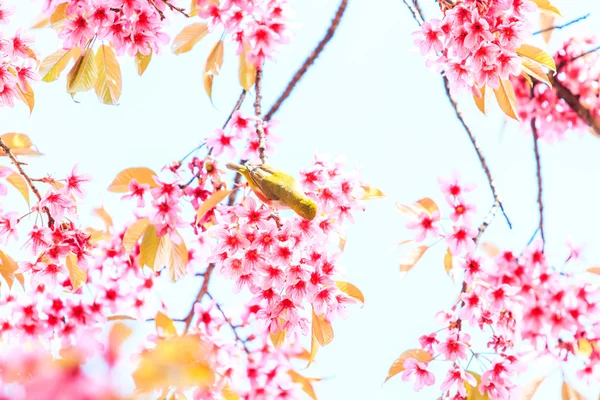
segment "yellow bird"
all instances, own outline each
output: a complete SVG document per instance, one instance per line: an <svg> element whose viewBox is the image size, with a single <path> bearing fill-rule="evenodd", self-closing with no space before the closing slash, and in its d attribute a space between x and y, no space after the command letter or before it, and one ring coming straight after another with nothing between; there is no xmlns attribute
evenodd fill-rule
<svg viewBox="0 0 600 400"><path fill-rule="evenodd" d="M247 180L250 187L261 201L265 204L275 209L291 209L305 219L311 220L316 216L317 208L316 203L305 194L300 184L290 175L271 166L265 164L259 165L228 163L226 168L239 172Z"/></svg>

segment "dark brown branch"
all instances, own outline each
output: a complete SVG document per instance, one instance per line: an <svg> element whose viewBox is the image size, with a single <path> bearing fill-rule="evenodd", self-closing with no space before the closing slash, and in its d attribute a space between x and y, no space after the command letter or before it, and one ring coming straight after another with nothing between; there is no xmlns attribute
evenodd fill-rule
<svg viewBox="0 0 600 400"><path fill-rule="evenodd" d="M194 316L194 309L196 304L200 302L208 293L208 287L212 272L214 271L215 266L214 262L208 265L208 266L204 274L204 278L203 283L199 291L193 304L192 305L191 309L183 320L185 326L183 334L187 333L189 329Z"/></svg>
<svg viewBox="0 0 600 400"><path fill-rule="evenodd" d="M241 107L245 98L246 94L247 93L245 89L242 89L242 91L234 107L230 113L222 127L222 129L225 129L227 125L230 121L233 116L234 113L238 111Z"/></svg>
<svg viewBox="0 0 600 400"><path fill-rule="evenodd" d="M149 4L151 4L156 11L158 13L161 20L161 21L165 19L165 16L163 12L157 6L154 0L148 0Z"/></svg>
<svg viewBox="0 0 600 400"><path fill-rule="evenodd" d="M231 329L234 334L236 341L242 345L244 349L244 351L248 354L250 354L250 350L248 348L246 344L246 340L243 340L239 335L237 331L238 327L240 326L233 325L218 302L215 302L215 305L218 310L222 315L228 325ZM211 296L210 293L207 294L209 298L213 299L212 295Z"/></svg>
<svg viewBox="0 0 600 400"><path fill-rule="evenodd" d="M534 153L535 157L536 165L537 177L538 195L539 217L539 224L538 229L542 238L543 246L545 246L544 221L544 214L543 197L542 199L543 191L541 171L541 163L538 143L539 141L539 137L536 125L536 119L532 117L531 124L531 128L533 136Z"/></svg>
<svg viewBox="0 0 600 400"><path fill-rule="evenodd" d="M560 30L564 28L579 22L588 18L588 17L592 14L588 13L587 14L561 25L554 26L537 31L532 34L533 35L538 35L545 32L556 30Z"/></svg>
<svg viewBox="0 0 600 400"><path fill-rule="evenodd" d="M574 94L556 78L556 76L549 75L550 81L555 89L557 96L565 101L578 116L589 126L593 129L596 135L600 135L600 119L595 118L591 111L580 103L579 96Z"/></svg>
<svg viewBox="0 0 600 400"><path fill-rule="evenodd" d="M572 62L578 59L600 50L600 46L593 48L583 53L576 56L569 60L569 62Z"/></svg>
<svg viewBox="0 0 600 400"><path fill-rule="evenodd" d="M474 240L475 243L478 243L481 237L489 225L490 225L494 218L500 206L498 201L495 201L492 207L478 228L478 233Z"/></svg>
<svg viewBox="0 0 600 400"><path fill-rule="evenodd" d="M262 164L265 164L265 159L266 141L264 129L264 122L262 116L261 102L262 100L261 88L262 78L263 73L261 68L256 70L255 90L256 94L254 103L255 115L257 117L256 126L256 132L258 136L259 140L259 145L258 150L260 159Z"/></svg>
<svg viewBox="0 0 600 400"><path fill-rule="evenodd" d="M421 19L421 21L425 21L424 13L423 12L421 8L420 4L418 0L413 0L413 3L414 7L418 14Z"/></svg>
<svg viewBox="0 0 600 400"><path fill-rule="evenodd" d="M171 9L171 11L177 12L183 15L187 18L190 18L190 15L186 13L184 8L177 7L172 4L167 0L160 0Z"/></svg>
<svg viewBox="0 0 600 400"><path fill-rule="evenodd" d="M40 192L34 184L32 180L24 171L22 167L23 163L17 160L16 156L12 152L11 150L0 137L0 147L3 151L10 159L17 169L19 173L26 181L28 185L40 203L42 199ZM48 227L53 228L55 221L47 207L43 207L43 210L46 214L48 218Z"/></svg>
<svg viewBox="0 0 600 400"><path fill-rule="evenodd" d="M289 83L284 91L279 97L265 116L264 120L268 122L279 109L292 92L295 87L322 52L327 44L333 37L339 25L343 15L347 7L348 0L342 0L334 17L325 35L306 59L301 67L297 71Z"/></svg>
<svg viewBox="0 0 600 400"><path fill-rule="evenodd" d="M445 91L448 98L455 112L455 114L466 132L479 159L482 168L485 173L488 183L493 195L495 203L497 203L510 229L512 229L512 225L505 211L499 194L496 187L493 177L477 141L471 130L466 123L458 107L458 105L452 96L450 90L450 85L448 80L444 75L443 79ZM487 224L483 229L487 228Z"/></svg>
<svg viewBox="0 0 600 400"><path fill-rule="evenodd" d="M407 7L411 13L413 17L413 18L417 23L420 27L423 21L423 20L421 16L420 9L418 9L414 6L410 4L407 0L403 0L403 2Z"/></svg>

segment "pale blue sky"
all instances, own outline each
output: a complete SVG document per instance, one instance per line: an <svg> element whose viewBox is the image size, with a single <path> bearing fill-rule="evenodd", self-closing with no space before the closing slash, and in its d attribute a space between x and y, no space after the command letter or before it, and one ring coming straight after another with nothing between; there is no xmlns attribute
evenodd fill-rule
<svg viewBox="0 0 600 400"><path fill-rule="evenodd" d="M270 162L294 172L309 165L314 151L345 155L349 167L359 166L365 180L384 191L388 198L367 203L367 209L349 229L347 247L341 261L348 272L347 279L362 290L366 298L365 308L353 307L347 320L335 321L335 341L320 351L316 364L305 373L329 377L315 388L320 399L430 399L440 396L437 388L416 394L398 376L382 386L389 367L400 353L416 346L419 335L438 329L433 319L436 312L451 305L459 290L445 274L442 261L445 247L437 246L402 280L397 266L402 254L394 244L412 236L403 226L406 220L395 209L395 202L409 203L427 195L442 204L436 178L457 169L467 180L478 183L478 190L468 198L479 206L478 220L486 214L493 201L476 156L445 97L440 77L425 67L425 61L413 48L410 34L417 27L400 0L352 1L335 37L276 117L281 121L277 133L282 140ZM239 95L234 47L225 45L225 60L221 74L215 79L214 109L203 90L202 71L206 54L218 36L206 37L192 52L177 57L168 52L153 59L144 77L137 77L132 59L122 59L123 93L119 106L101 106L92 93L79 96L80 104L74 103L66 92L64 76L57 82L36 84L36 108L30 118L24 105L11 110L1 109L2 132L26 132L46 156L29 161L28 169L38 176L47 172L62 176L78 162L81 170L95 179L81 213L82 222L88 221L90 209L103 203L118 223L129 217L125 209L119 210L118 196L104 190L119 171L130 166L146 166L156 169L183 156L222 123ZM600 192L597 187L600 140L587 133L552 146L541 145L548 254L561 261L565 256L564 240L568 234L593 245L598 239ZM467 120L481 143L514 226L511 232L501 217L495 220L483 239L519 251L537 227L536 181L531 137L520 132L516 123L509 121L503 130L503 119L494 104L488 118L478 113L468 97L459 99ZM299 26L290 45L281 49L276 61L267 64L264 74L264 105L270 105L324 32L339 1L306 0L293 2ZM591 18L555 35L549 50L554 51L566 35L594 33L600 21L600 7L596 1L554 1L568 21L591 11ZM191 278L178 284L177 300L185 312L200 282ZM54 32L37 31L37 47L45 57L60 44ZM560 381L557 376L541 388L539 399L559 399ZM230 305L236 302L227 285L214 280L213 291ZM15 24L29 26L34 17L23 9ZM591 247L586 255L591 264L600 261L600 251ZM433 0L423 5L428 16L437 13ZM177 18L169 32L176 33L186 22ZM15 195L18 207L25 206ZM243 109L250 112L249 101Z"/></svg>

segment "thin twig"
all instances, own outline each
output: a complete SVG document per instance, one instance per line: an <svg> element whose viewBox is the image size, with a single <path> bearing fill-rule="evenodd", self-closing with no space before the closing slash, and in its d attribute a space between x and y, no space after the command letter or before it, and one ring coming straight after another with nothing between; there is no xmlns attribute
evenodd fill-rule
<svg viewBox="0 0 600 400"><path fill-rule="evenodd" d="M566 23L562 25L559 25L547 28L535 32L531 35L538 35L542 33L554 30L560 30L564 28L579 22L588 18L591 14L592 13L587 13L587 14Z"/></svg>
<svg viewBox="0 0 600 400"><path fill-rule="evenodd" d="M242 91L234 107L230 113L222 127L222 129L225 129L233 116L234 113L238 111L241 107L245 98L247 93L245 89L242 89Z"/></svg>
<svg viewBox="0 0 600 400"><path fill-rule="evenodd" d="M10 159L17 169L20 175L24 178L34 194L40 203L42 199L40 192L34 184L32 180L24 171L22 167L23 163L17 160L16 156L12 152L10 148L6 145L4 141L0 137L0 147L4 152ZM55 221L47 207L43 207L43 210L46 214L48 218L48 227L53 228Z"/></svg>
<svg viewBox="0 0 600 400"><path fill-rule="evenodd" d="M258 150L260 159L262 164L266 163L265 162L266 141L264 129L264 122L262 116L261 102L262 100L261 88L262 78L262 68L258 68L256 72L255 89L255 101L254 103L255 115L257 119L256 124L256 132L259 139L259 143Z"/></svg>
<svg viewBox="0 0 600 400"><path fill-rule="evenodd" d="M420 14L418 9L417 9L406 0L403 0L403 2L408 8L412 15L414 20L416 21L419 26L421 26L421 25L423 21L424 20L420 19Z"/></svg>
<svg viewBox="0 0 600 400"><path fill-rule="evenodd" d="M270 121L273 116L279 109L292 92L295 87L322 52L327 44L333 37L339 25L343 15L347 7L348 0L342 0L330 25L325 35L306 59L300 68L296 72L284 91L279 97L265 116L264 121Z"/></svg>
<svg viewBox="0 0 600 400"><path fill-rule="evenodd" d="M170 3L169 1L165 0L160 0L171 9L171 11L177 12L185 16L185 17L190 18L190 15L186 13L184 8L177 7Z"/></svg>
<svg viewBox="0 0 600 400"><path fill-rule="evenodd" d="M512 229L512 225L505 211L499 194L496 187L493 177L477 141L471 130L467 125L460 111L456 102L452 96L450 90L450 85L448 80L444 75L443 79L445 91L448 98L455 112L456 117L457 117L467 134L479 159L481 166L484 171L488 181L488 183L493 195L495 203L497 203L510 229Z"/></svg>
<svg viewBox="0 0 600 400"><path fill-rule="evenodd" d="M542 180L541 171L541 163L538 143L539 137L536 125L536 119L532 117L531 124L531 128L533 135L534 152L536 164L537 177L538 193L539 219L539 231L543 242L542 246L546 245L545 244L544 225L544 209L542 196L543 192Z"/></svg>
<svg viewBox="0 0 600 400"><path fill-rule="evenodd" d="M579 96L575 95L554 76L549 74L549 79L555 89L557 96L565 101L571 108L585 123L593 129L596 135L600 135L600 119L596 118L589 109L583 106L579 100Z"/></svg>
<svg viewBox="0 0 600 400"><path fill-rule="evenodd" d="M600 46L595 47L583 53L576 56L569 60L569 62L572 62L582 57L586 56L599 50L600 50Z"/></svg>
<svg viewBox="0 0 600 400"><path fill-rule="evenodd" d="M499 201L495 201L493 205L481 224L480 225L478 229L478 233L474 240L475 243L479 243L478 242L485 231L489 225L490 225L494 218L497 212L500 207Z"/></svg>
<svg viewBox="0 0 600 400"><path fill-rule="evenodd" d="M165 16L163 12L159 9L154 0L148 0L149 4L151 4L153 7L157 12L158 13L161 20L161 21L165 19Z"/></svg>
<svg viewBox="0 0 600 400"><path fill-rule="evenodd" d="M248 348L246 344L246 340L243 340L239 335L237 331L238 326L233 325L218 302L215 302L215 305L218 310L222 315L228 325L231 329L234 334L236 341L242 345L244 349L244 351L248 354L250 354L250 350ZM212 295L208 292L207 295L210 299L213 299Z"/></svg>
<svg viewBox="0 0 600 400"><path fill-rule="evenodd" d="M418 14L421 19L421 21L425 21L424 13L423 13L422 9L418 0L413 0L413 3L414 7Z"/></svg>
<svg viewBox="0 0 600 400"><path fill-rule="evenodd" d="M194 316L194 309L196 304L200 302L206 296L208 292L208 287L211 275L215 268L215 264L211 262L208 266L204 274L204 278L203 283L190 310L186 316L183 320L185 326L183 334L187 333L189 329Z"/></svg>

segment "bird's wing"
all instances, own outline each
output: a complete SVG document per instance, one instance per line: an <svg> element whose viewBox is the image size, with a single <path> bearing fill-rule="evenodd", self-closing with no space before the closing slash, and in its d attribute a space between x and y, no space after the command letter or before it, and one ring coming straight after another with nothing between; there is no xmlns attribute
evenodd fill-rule
<svg viewBox="0 0 600 400"><path fill-rule="evenodd" d="M280 197L271 188L275 185L269 184L269 179L272 175L272 173L266 170L262 169L262 165L261 167L252 168L248 168L248 178L254 186L256 186L269 200L279 201Z"/></svg>

